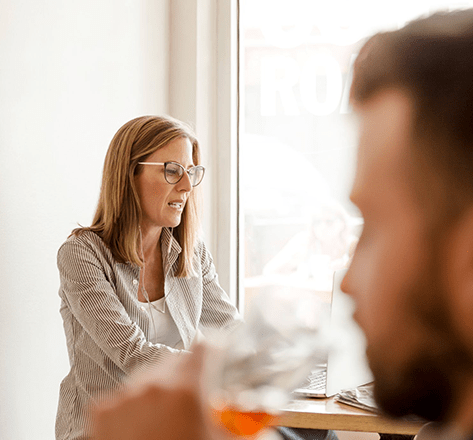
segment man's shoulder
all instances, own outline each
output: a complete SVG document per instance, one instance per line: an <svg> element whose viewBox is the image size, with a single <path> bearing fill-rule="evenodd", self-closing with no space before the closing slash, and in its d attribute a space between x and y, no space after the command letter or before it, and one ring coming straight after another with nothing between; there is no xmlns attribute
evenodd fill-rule
<svg viewBox="0 0 473 440"><path fill-rule="evenodd" d="M451 425L443 425L436 423L431 422L424 425L419 431L414 440L473 440L473 433L470 435L465 435L453 426Z"/></svg>

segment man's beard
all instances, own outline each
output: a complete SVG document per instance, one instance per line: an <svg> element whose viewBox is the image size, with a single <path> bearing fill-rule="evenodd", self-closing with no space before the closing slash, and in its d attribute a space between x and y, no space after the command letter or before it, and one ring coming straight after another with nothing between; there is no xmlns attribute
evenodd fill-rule
<svg viewBox="0 0 473 440"><path fill-rule="evenodd" d="M438 359L430 357L425 353L419 353L416 357L397 377L395 381L389 381L374 369L375 383L375 398L380 408L389 415L396 417L411 415L416 415L431 421L444 421L448 416L453 395L453 389L447 369L450 365L445 365L442 358Z"/></svg>
<svg viewBox="0 0 473 440"><path fill-rule="evenodd" d="M419 320L425 329L425 341L417 347L417 351L411 354L410 362L388 376L381 352L376 356L368 349L368 355L375 379L375 398L381 409L389 415L397 417L412 415L416 415L430 421L444 422L451 415L452 405L461 396L463 381L466 375L473 371L473 359L467 348L461 342L452 325L445 297L449 293L442 290L440 279L441 269L433 257L424 273L411 285L408 293L412 310L411 319Z"/></svg>

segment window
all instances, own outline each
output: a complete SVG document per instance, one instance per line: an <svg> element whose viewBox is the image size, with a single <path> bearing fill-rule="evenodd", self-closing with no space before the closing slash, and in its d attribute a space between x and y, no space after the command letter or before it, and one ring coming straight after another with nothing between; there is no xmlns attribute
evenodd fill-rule
<svg viewBox="0 0 473 440"><path fill-rule="evenodd" d="M448 9L468 6L468 2L438 2L413 0L387 3L374 0L322 2L311 0L240 0L240 81L239 204L241 224L239 236L240 262L240 306L249 304L254 293L267 289L290 289L292 295L296 290L317 292L327 302L330 297L333 271L347 265L362 226L362 218L349 200L356 156L356 128L348 99L354 60L366 37L380 30L400 27L412 18L441 8Z"/></svg>

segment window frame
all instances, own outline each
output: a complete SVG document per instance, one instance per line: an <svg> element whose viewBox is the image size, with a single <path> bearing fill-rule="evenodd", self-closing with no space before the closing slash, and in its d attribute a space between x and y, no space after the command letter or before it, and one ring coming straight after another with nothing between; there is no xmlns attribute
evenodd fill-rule
<svg viewBox="0 0 473 440"><path fill-rule="evenodd" d="M203 164L208 169L202 187L204 207L202 221L204 239L212 254L221 285L229 295L232 302L241 310L241 299L238 274L240 255L238 241L238 88L239 81L238 36L238 0L172 0L170 4L169 114L192 125L201 144Z"/></svg>

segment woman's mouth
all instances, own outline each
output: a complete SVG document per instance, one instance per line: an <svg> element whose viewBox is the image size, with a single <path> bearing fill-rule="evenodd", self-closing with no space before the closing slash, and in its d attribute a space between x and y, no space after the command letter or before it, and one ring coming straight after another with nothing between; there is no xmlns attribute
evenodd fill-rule
<svg viewBox="0 0 473 440"><path fill-rule="evenodd" d="M181 202L171 202L167 204L172 208L180 210L182 210L184 206L185 205Z"/></svg>

